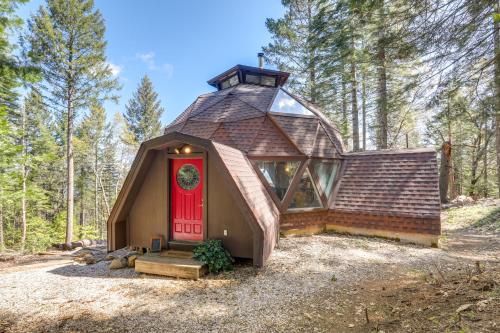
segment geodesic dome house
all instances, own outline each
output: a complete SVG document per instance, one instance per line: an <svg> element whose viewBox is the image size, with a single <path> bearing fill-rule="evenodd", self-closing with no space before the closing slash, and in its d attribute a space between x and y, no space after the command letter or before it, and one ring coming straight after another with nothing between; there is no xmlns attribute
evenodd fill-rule
<svg viewBox="0 0 500 333"><path fill-rule="evenodd" d="M334 231L386 237L430 245L435 244L440 233L440 208L436 157L433 149L384 150L350 153L345 151L339 131L318 108L283 88L290 74L280 71L237 65L207 82L218 90L200 96L166 128L163 135L142 144L108 220L108 249L112 250L125 246L146 247L153 234L161 237L165 248L187 247L207 239L219 238L234 257L252 258L255 265L263 265L275 246L280 235L314 233L330 230Z"/></svg>

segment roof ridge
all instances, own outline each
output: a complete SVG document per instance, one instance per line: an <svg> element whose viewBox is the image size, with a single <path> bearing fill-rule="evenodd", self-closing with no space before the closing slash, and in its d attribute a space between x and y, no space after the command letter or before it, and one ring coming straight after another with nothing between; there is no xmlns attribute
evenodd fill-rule
<svg viewBox="0 0 500 333"><path fill-rule="evenodd" d="M391 154L395 155L400 154L409 154L432 153L436 153L436 149L429 147L421 147L417 148L401 148L389 149L373 150L369 150L354 152L346 152L342 155L351 156L364 156L383 155L387 155Z"/></svg>
<svg viewBox="0 0 500 333"><path fill-rule="evenodd" d="M329 139L335 147L338 152L341 153L344 151L343 142L337 137L335 137L335 140L333 139L332 138L326 129L324 124L322 120L320 119L319 123L324 132ZM340 133L336 127L332 127L333 130L339 132L338 134ZM341 147L337 146L340 144Z"/></svg>

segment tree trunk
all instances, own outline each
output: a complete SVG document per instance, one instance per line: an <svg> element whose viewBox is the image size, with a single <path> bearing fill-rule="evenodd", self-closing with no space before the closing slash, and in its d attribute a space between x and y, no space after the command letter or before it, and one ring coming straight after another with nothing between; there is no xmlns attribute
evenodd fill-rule
<svg viewBox="0 0 500 333"><path fill-rule="evenodd" d="M99 214L98 193L99 192L98 185L98 144L99 143L95 142L96 148L95 146L94 167L94 176L95 174L94 181L94 206L95 220L95 224L96 228L99 228L100 224L99 218Z"/></svg>
<svg viewBox="0 0 500 333"><path fill-rule="evenodd" d="M366 151L366 79L364 71L362 71L362 149Z"/></svg>
<svg viewBox="0 0 500 333"><path fill-rule="evenodd" d="M5 248L4 232L3 225L3 200L2 195L3 193L1 187L0 189L0 251L3 251Z"/></svg>
<svg viewBox="0 0 500 333"><path fill-rule="evenodd" d="M471 175L470 184L469 195L475 199L478 197L477 183L481 175L477 176L478 169L481 158L481 151L482 135L482 131L480 128L479 137L475 140L472 154L471 169Z"/></svg>
<svg viewBox="0 0 500 333"><path fill-rule="evenodd" d="M343 139L347 146L348 146L349 131L348 126L347 104L347 94L346 81L343 73L342 76L342 84L341 82L342 90L341 94L342 104L342 128L341 132L343 137Z"/></svg>
<svg viewBox="0 0 500 333"><path fill-rule="evenodd" d="M309 61L308 66L310 85L310 100L313 104L318 102L316 79L316 63L315 48L309 43L307 47L309 51ZM307 4L308 26L309 34L311 37L314 33L314 23L312 10L313 8L313 2L309 0Z"/></svg>
<svg viewBox="0 0 500 333"><path fill-rule="evenodd" d="M386 65L385 42L384 0L380 0L379 14L380 16L378 31L377 50L377 56L378 64L377 68L378 82L378 90L377 107L378 105L377 143L378 149L387 149L388 135L388 121L387 98L387 88Z"/></svg>
<svg viewBox="0 0 500 333"><path fill-rule="evenodd" d="M448 187L449 177L451 162L451 155L452 151L451 142L447 141L443 143L441 150L441 154L440 175L439 179L440 197L441 203L448 203Z"/></svg>
<svg viewBox="0 0 500 333"><path fill-rule="evenodd" d="M26 138L26 113L24 107L22 109L22 155L21 153L22 160L21 165L22 183L21 206L21 230L22 228L21 237L21 251L23 252L25 248L27 227L26 216L26 180L27 176L26 171L26 155L27 150L26 145L27 145Z"/></svg>
<svg viewBox="0 0 500 333"><path fill-rule="evenodd" d="M495 122L496 144L497 175L497 185L500 197L500 33L499 29L500 27L498 21L494 22L494 30L495 70L494 79L495 77L495 101L496 117ZM495 12L498 13L500 12L500 1L497 0L495 4Z"/></svg>
<svg viewBox="0 0 500 333"><path fill-rule="evenodd" d="M73 111L71 100L71 93L67 103L67 215L66 238L66 243L72 243L73 227L74 199L74 167L73 144Z"/></svg>
<svg viewBox="0 0 500 333"><path fill-rule="evenodd" d="M359 123L358 116L357 93L357 87L356 70L356 66L354 56L354 39L352 36L351 40L351 44L352 52L350 68L351 80L351 89L352 111L352 126L353 148L354 151L359 151Z"/></svg>
<svg viewBox="0 0 500 333"><path fill-rule="evenodd" d="M484 182L483 189L483 195L485 198L488 197L488 141L485 141L485 150L483 156L483 184Z"/></svg>
<svg viewBox="0 0 500 333"><path fill-rule="evenodd" d="M79 223L80 227L79 234L79 239L83 239L84 237L84 233L83 235L85 224L85 184L86 174L83 167L81 168L82 180L80 186L80 210Z"/></svg>

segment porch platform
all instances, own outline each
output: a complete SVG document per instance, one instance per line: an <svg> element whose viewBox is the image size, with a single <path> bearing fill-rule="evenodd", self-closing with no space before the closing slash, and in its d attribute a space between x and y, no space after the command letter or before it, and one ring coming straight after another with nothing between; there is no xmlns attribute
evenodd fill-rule
<svg viewBox="0 0 500 333"><path fill-rule="evenodd" d="M197 280L207 272L207 266L204 264L192 258L183 258L160 255L145 255L137 258L135 262L135 271L145 273L173 277Z"/></svg>

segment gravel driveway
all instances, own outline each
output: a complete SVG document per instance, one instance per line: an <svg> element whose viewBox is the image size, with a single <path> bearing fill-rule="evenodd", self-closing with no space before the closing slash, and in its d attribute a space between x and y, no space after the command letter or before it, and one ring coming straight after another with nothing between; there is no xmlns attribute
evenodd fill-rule
<svg viewBox="0 0 500 333"><path fill-rule="evenodd" d="M448 249L434 249L369 238L327 234L283 239L264 269L257 269L247 265L237 266L235 270L216 277L212 276L196 281L181 280L137 274L131 269L110 271L105 261L91 266L62 263L47 267L37 267L24 271L0 271L0 332L87 332L99 331L122 332L270 332L323 331L327 329L311 324L327 312L339 331L356 331L364 320L364 313L359 309L352 313L347 312L353 295L362 292L363 285L375 281L381 281L389 285L400 277L416 272L428 272L439 267L444 272L455 268L461 254ZM480 253L485 261L498 262L498 243Z"/></svg>

